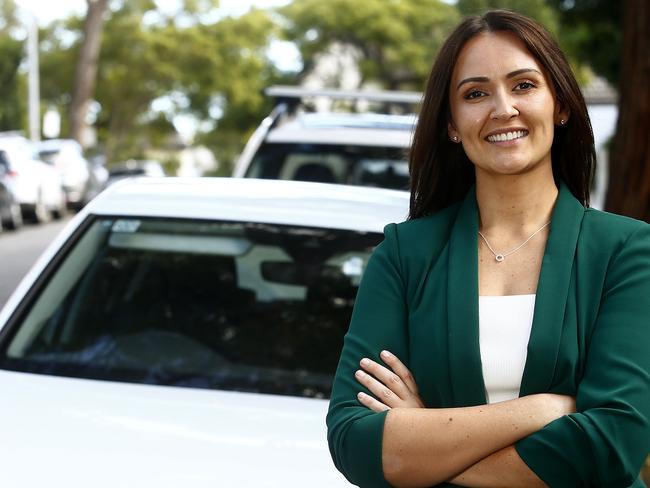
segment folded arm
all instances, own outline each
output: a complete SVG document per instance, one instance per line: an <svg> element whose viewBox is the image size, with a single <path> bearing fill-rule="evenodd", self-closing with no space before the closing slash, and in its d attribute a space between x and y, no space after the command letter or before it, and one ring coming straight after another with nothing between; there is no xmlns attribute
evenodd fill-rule
<svg viewBox="0 0 650 488"><path fill-rule="evenodd" d="M534 432L563 415L574 411L575 405L572 397L550 394L539 394L499 403L472 407L426 409L419 397L417 386L409 370L396 356L383 350L381 357L386 366L366 358L360 362L361 369L354 373L357 379L373 396L362 393L358 396L360 402L374 412L388 411L383 433L382 464L385 477L391 485L399 487L426 487L451 479L454 484L471 487L546 486L522 461L512 446L514 442Z"/></svg>
<svg viewBox="0 0 650 488"><path fill-rule="evenodd" d="M633 484L650 449L650 355L647 348L650 340L650 226L644 224L628 237L610 263L598 315L589 339L588 352L584 373L577 390L576 403L578 412L561 418L515 444L515 449L523 461L550 486L607 486L626 487Z"/></svg>
<svg viewBox="0 0 650 488"><path fill-rule="evenodd" d="M327 419L329 446L335 465L355 485L376 487L389 486L389 482L400 484L402 474L410 475L412 466L433 466L433 472L413 471L415 478L405 483L424 481L429 485L452 478L491 454L507 447L561 415L558 410L551 416L546 408L549 398L533 396L505 404L453 409L413 409L421 412L413 412L397 408L389 412L384 409L373 410L364 405L356 395L361 390L354 373L359 369L359 360L364 357L379 362L379 348L385 347L409 364L406 298L395 227L391 225L386 228L386 239L376 249L366 269L357 297L349 332L346 336L333 387ZM408 448L411 443L418 449ZM399 452L408 454L400 457Z"/></svg>

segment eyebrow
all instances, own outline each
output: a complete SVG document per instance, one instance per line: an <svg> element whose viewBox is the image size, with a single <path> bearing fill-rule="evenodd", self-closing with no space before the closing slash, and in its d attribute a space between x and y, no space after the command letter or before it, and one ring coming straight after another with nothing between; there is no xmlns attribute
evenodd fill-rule
<svg viewBox="0 0 650 488"><path fill-rule="evenodd" d="M457 90L464 84L472 82L480 82L482 83L489 82L489 78L484 76L479 76L475 77L470 77L462 80L457 86ZM539 70L532 68L523 68L511 72L506 75L506 79L512 78L524 73L533 72L537 73L541 75L541 73Z"/></svg>

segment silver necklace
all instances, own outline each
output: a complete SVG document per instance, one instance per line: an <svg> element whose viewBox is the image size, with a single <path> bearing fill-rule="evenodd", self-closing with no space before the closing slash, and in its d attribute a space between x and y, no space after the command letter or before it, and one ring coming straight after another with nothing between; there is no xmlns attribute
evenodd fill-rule
<svg viewBox="0 0 650 488"><path fill-rule="evenodd" d="M537 234L550 224L550 221L546 223L527 238L525 241L515 248L509 251L502 253L498 253L493 249L484 235L479 231L477 232L484 241L488 248L493 254L497 262L501 262L509 255L514 253L520 249L525 245Z"/></svg>

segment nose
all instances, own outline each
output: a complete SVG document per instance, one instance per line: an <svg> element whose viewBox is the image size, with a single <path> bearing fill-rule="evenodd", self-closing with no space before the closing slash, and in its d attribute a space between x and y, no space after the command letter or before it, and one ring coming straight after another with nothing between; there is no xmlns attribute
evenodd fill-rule
<svg viewBox="0 0 650 488"><path fill-rule="evenodd" d="M490 116L492 119L499 120L508 120L520 114L514 103L511 96L507 93L499 91L493 97L494 104L492 112Z"/></svg>

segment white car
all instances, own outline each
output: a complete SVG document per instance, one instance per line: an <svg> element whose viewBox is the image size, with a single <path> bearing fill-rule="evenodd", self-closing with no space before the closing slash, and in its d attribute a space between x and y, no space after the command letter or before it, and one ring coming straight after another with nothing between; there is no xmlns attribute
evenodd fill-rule
<svg viewBox="0 0 650 488"><path fill-rule="evenodd" d="M138 160L130 159L123 163L111 165L107 179L106 186L112 185L119 181L129 178L138 177L154 177L158 178L166 176L163 166L159 161L153 160Z"/></svg>
<svg viewBox="0 0 650 488"><path fill-rule="evenodd" d="M66 200L62 185L62 175L59 170L44 162L39 160L35 149L29 140L19 135L0 135L0 148L8 164L8 170L7 177L12 180L16 198L23 212L23 216L36 222L47 221L53 216L57 218L63 215L66 209Z"/></svg>
<svg viewBox="0 0 650 488"><path fill-rule="evenodd" d="M406 192L310 183L233 179L141 178L120 182L106 190L76 215L25 277L0 313L0 468L3 487L158 487L325 487L350 486L333 465L327 448L325 418L330 387L357 289L370 253L381 238L384 224L406 218L409 200Z"/></svg>
<svg viewBox="0 0 650 488"><path fill-rule="evenodd" d="M79 210L100 192L105 182L98 178L97 172L83 155L82 147L77 141L70 139L50 139L39 142L37 146L41 160L47 162L59 170L62 176L62 183L68 207Z"/></svg>
<svg viewBox="0 0 650 488"><path fill-rule="evenodd" d="M266 94L276 98L276 105L273 111L260 125L251 137L235 166L232 176L239 177L309 181L379 187L404 190L408 189L409 175L407 156L416 119L416 115L407 113L402 115L367 112L309 112L305 107L309 100L325 99L350 103L379 103L383 105L399 106L406 111L420 101L422 94L409 92L317 90L275 86L267 89Z"/></svg>

